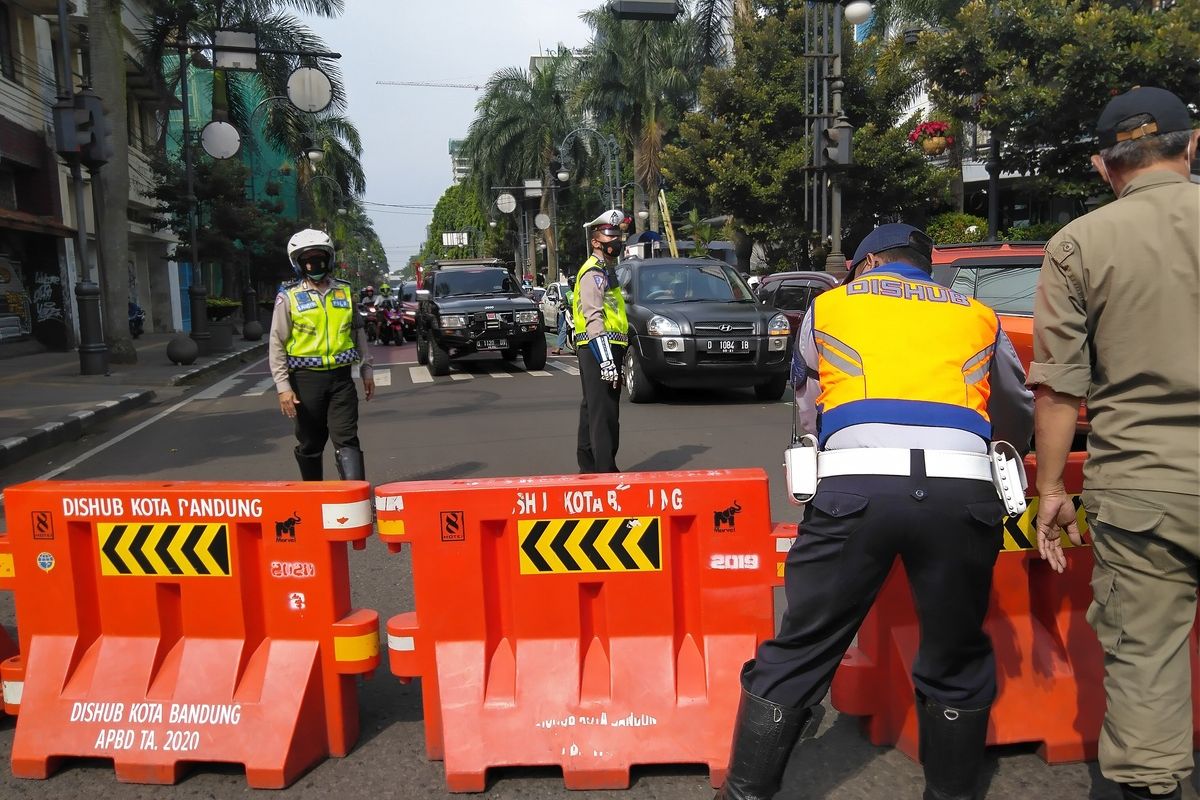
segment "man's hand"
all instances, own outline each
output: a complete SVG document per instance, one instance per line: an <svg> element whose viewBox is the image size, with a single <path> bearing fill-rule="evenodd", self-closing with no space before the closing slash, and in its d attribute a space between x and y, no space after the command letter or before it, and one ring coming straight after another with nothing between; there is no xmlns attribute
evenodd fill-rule
<svg viewBox="0 0 1200 800"><path fill-rule="evenodd" d="M615 386L618 384L620 376L615 361L611 360L600 362L600 371L601 379L606 382L611 383Z"/></svg>
<svg viewBox="0 0 1200 800"><path fill-rule="evenodd" d="M1061 573L1065 570L1066 561L1061 542L1061 532L1065 530L1071 542L1078 546L1084 544L1084 539L1078 528L1077 514L1071 498L1063 491L1040 495L1036 526L1038 550L1042 559L1047 561L1056 572Z"/></svg>
<svg viewBox="0 0 1200 800"><path fill-rule="evenodd" d="M365 401L370 401L373 397L375 393L375 382L372 374L369 372L363 376L363 382Z"/></svg>
<svg viewBox="0 0 1200 800"><path fill-rule="evenodd" d="M283 415L291 419L295 418L297 413L296 408L301 402L294 392L288 391L284 391L279 394L279 401L281 412Z"/></svg>
<svg viewBox="0 0 1200 800"><path fill-rule="evenodd" d="M619 386L620 375L607 334L601 334L588 342L599 366L601 379L605 382L610 383L615 387Z"/></svg>

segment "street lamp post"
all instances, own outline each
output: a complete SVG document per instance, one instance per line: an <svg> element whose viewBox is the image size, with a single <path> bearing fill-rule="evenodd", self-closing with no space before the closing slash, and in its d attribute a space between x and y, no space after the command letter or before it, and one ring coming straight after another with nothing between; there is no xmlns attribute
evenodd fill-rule
<svg viewBox="0 0 1200 800"><path fill-rule="evenodd" d="M556 174L560 181L569 181L571 160L569 147L579 135L585 134L591 137L606 156L605 163L606 191L610 208L623 208L623 199L619 185L621 175L619 162L620 148L615 136L603 134L593 128L581 127L568 133L562 141L558 149L559 159L563 164L563 168Z"/></svg>

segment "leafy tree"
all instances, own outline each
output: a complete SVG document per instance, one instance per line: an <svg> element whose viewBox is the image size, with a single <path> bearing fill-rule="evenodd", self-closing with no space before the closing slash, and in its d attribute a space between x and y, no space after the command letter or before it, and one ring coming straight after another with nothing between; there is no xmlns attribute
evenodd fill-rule
<svg viewBox="0 0 1200 800"><path fill-rule="evenodd" d="M1084 197L1101 189L1098 178L1089 171L1088 155L1095 151L1094 128L1097 115L1111 96L1138 84L1162 86L1189 100L1200 96L1200 2L1182 2L1160 12L1147 3L1092 0L973 0L964 4L945 31L924 33L920 40L920 62L936 103L960 121L976 121L1001 137L1005 170L1027 173L1046 188L1062 196Z"/></svg>
<svg viewBox="0 0 1200 800"><path fill-rule="evenodd" d="M463 258L494 252L494 243L489 250L479 239L489 228L474 187L468 181L448 187L435 206L427 240L420 254L420 260L424 263L440 258ZM442 233L468 231L469 243L466 247L458 246L446 248L442 244Z"/></svg>
<svg viewBox="0 0 1200 800"><path fill-rule="evenodd" d="M811 145L806 136L806 115L810 100L796 76L804 74L804 10L785 4L767 9L752 25L740 25L734 31L736 60L729 69L707 71L701 87L700 111L684 117L679 144L667 146L664 155L665 170L683 200L698 207L733 214L746 233L764 246L772 266L791 268L821 268L823 254L813 236L814 220L806 217L804 182L810 163ZM858 47L846 41L845 71L849 88L844 97L846 115L857 129L854 141L855 164L842 174L844 228L849 242L882 219L916 219L947 199L948 172L936 169L908 143L898 113L911 102L915 82L898 42L873 41Z"/></svg>

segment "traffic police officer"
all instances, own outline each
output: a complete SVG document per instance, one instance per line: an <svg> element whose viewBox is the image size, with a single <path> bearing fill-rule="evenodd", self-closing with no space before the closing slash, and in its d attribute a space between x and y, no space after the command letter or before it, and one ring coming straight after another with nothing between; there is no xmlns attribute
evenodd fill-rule
<svg viewBox="0 0 1200 800"><path fill-rule="evenodd" d="M577 272L573 296L572 311L582 390L577 442L577 460L581 473L618 472L615 459L619 444L619 411L621 372L629 329L624 300L613 269L623 241L620 225L625 218L624 212L615 209L604 212L589 223L592 254Z"/></svg>
<svg viewBox="0 0 1200 800"><path fill-rule="evenodd" d="M764 643L742 672L742 690L724 798L770 798L778 788L789 754L827 692L836 669L898 555L902 559L913 591L920 620L921 643L913 668L927 800L972 799L982 763L989 709L997 688L991 642L983 630L994 562L1001 546L1004 509L992 480L988 450L993 439L1005 439L1023 452L1028 446L1032 424L1032 394L1024 387L1024 371L993 310L931 281L932 240L911 225L890 224L874 229L857 248L848 282L817 297L797 336L795 410L799 431L816 437L822 450L816 458L817 489L807 503L799 535L787 556L785 580L788 608L777 637Z"/></svg>
<svg viewBox="0 0 1200 800"><path fill-rule="evenodd" d="M1100 152L1091 162L1119 199L1065 226L1047 245L1035 302L1034 355L1028 382L1037 387L1038 537L1041 552L1060 573L1066 564L1059 537L1063 529L1080 544L1075 508L1062 479L1081 401L1086 397L1090 422L1082 498L1093 539L1093 601L1086 615L1105 651L1106 714L1098 745L1101 773L1122 785L1123 798L1181 798L1180 785L1193 771L1193 731L1189 639L1196 616L1200 547L1200 236L1200 187L1188 179L1200 138L1181 99L1162 88L1139 87L1111 99L1097 121Z"/></svg>
<svg viewBox="0 0 1200 800"><path fill-rule="evenodd" d="M322 456L326 441L332 437L338 471L344 480L364 480L365 468L357 432L358 397L351 373L351 365L359 360L366 400L371 400L375 389L367 340L359 316L355 312L350 284L330 277L335 251L327 233L309 228L295 234L288 243L288 256L299 279L286 285L276 298L269 342L269 364L278 394L282 414L295 420L295 432L299 443L294 452L303 480L323 480Z"/></svg>

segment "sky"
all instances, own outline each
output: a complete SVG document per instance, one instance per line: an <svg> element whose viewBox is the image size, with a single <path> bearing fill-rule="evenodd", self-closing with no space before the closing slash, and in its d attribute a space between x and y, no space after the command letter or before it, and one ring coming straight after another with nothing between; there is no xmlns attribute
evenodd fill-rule
<svg viewBox="0 0 1200 800"><path fill-rule="evenodd" d="M363 162L367 180L366 203L425 208L401 208L366 205L393 270L398 270L422 247L435 203L452 181L448 139L464 137L474 116L474 105L483 93L471 89L376 85L379 80L444 82L483 85L496 70L515 65L527 69L530 56L562 44L575 49L587 45L589 30L578 15L600 3L572 0L345 0L346 12L339 18L305 17L310 28L322 37L331 50L342 54L340 64L349 102L346 113L359 129L364 147Z"/></svg>

